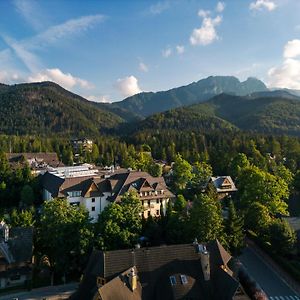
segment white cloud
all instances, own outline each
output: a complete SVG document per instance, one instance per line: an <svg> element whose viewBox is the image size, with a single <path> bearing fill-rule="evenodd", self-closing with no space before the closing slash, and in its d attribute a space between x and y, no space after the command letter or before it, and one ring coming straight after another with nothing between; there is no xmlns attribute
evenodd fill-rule
<svg viewBox="0 0 300 300"><path fill-rule="evenodd" d="M221 2L218 2L216 7L216 11L219 13L223 12L225 8L225 3L220 1Z"/></svg>
<svg viewBox="0 0 300 300"><path fill-rule="evenodd" d="M13 3L15 7L17 12L36 30L42 29L41 28L45 22L45 17L41 12L37 4L37 1L29 0L14 0Z"/></svg>
<svg viewBox="0 0 300 300"><path fill-rule="evenodd" d="M117 88L124 97L128 97L141 92L141 90L138 84L138 80L135 76L131 75L124 78L118 79L116 85Z"/></svg>
<svg viewBox="0 0 300 300"><path fill-rule="evenodd" d="M151 14L156 15L160 14L164 11L168 9L170 6L169 2L167 1L162 1L164 2L159 2L151 6L149 10Z"/></svg>
<svg viewBox="0 0 300 300"><path fill-rule="evenodd" d="M214 18L213 18L206 16L203 19L202 24L200 28L195 28L192 33L190 37L190 43L193 45L205 45L203 46L210 44L219 38L217 34L216 29L215 27L219 25L222 21L222 17L218 15Z"/></svg>
<svg viewBox="0 0 300 300"><path fill-rule="evenodd" d="M268 72L269 80L269 84L271 87L286 88L296 89L300 89L300 58L296 58L300 56L300 40L292 40L287 43L284 48L283 59L282 65L275 67L271 68Z"/></svg>
<svg viewBox="0 0 300 300"><path fill-rule="evenodd" d="M271 11L275 10L277 6L275 2L270 0L256 0L255 2L251 2L249 7L251 11L252 10L261 10L265 9L269 11Z"/></svg>
<svg viewBox="0 0 300 300"><path fill-rule="evenodd" d="M25 82L26 81L18 72L14 71L10 71L4 70L6 71L0 71L0 83L10 84L17 83L23 81Z"/></svg>
<svg viewBox="0 0 300 300"><path fill-rule="evenodd" d="M110 103L112 102L109 95L105 95L99 96L91 95L89 96L85 96L85 98L91 101L95 102L106 103Z"/></svg>
<svg viewBox="0 0 300 300"><path fill-rule="evenodd" d="M172 49L169 47L163 50L162 51L162 56L166 58L170 57L170 56L172 53Z"/></svg>
<svg viewBox="0 0 300 300"><path fill-rule="evenodd" d="M139 65L139 70L143 72L148 72L149 70L148 66L144 63L142 62L140 62Z"/></svg>
<svg viewBox="0 0 300 300"><path fill-rule="evenodd" d="M185 47L182 45L177 45L176 48L177 53L179 54L183 54L185 51Z"/></svg>
<svg viewBox="0 0 300 300"><path fill-rule="evenodd" d="M288 41L284 48L284 58L294 58L300 56L300 40L298 39L293 39L295 40Z"/></svg>
<svg viewBox="0 0 300 300"><path fill-rule="evenodd" d="M77 77L75 77L69 73L63 73L60 69L56 68L52 69L46 69L36 74L30 75L27 81L32 82L52 81L62 86L67 89L70 89L76 86L87 89L91 88L94 86L92 84L85 80Z"/></svg>

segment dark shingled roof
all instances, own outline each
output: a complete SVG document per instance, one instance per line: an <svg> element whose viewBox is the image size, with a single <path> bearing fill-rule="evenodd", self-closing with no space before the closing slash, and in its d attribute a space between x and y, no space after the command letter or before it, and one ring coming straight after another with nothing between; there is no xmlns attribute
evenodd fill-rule
<svg viewBox="0 0 300 300"><path fill-rule="evenodd" d="M170 198L175 196L169 191L167 186L163 177L152 177L149 173L141 171L128 171L124 173L119 173L111 176L108 180L113 182L113 187L112 191L113 195L110 199L111 201L118 200L127 192L133 187L139 192L142 191L146 191L151 190L156 191L163 189L164 191L164 197ZM114 182L117 180L119 182Z"/></svg>
<svg viewBox="0 0 300 300"><path fill-rule="evenodd" d="M1 243L5 244L4 245L4 249L9 253L2 253L2 258L6 258L6 255L13 259L13 263L30 262L32 258L33 246L33 228L29 227L16 227L9 230L9 238L6 244L2 238ZM8 263L7 259L0 261L4 262L4 260L6 265ZM0 247L0 252L2 252L3 247Z"/></svg>
<svg viewBox="0 0 300 300"><path fill-rule="evenodd" d="M122 300L140 300L142 297L142 287L140 283L140 281L138 281L136 289L132 291L129 282L128 276L131 270L131 268L130 268L116 277L112 280L99 289L98 290L99 293L102 299L109 300L114 300L119 299L120 293L121 291L122 296ZM133 269L137 272L136 268L134 266Z"/></svg>
<svg viewBox="0 0 300 300"><path fill-rule="evenodd" d="M207 300L212 299L225 300L232 299L236 291L239 286L239 282L233 277L227 263L231 258L218 241L213 241L206 245L210 255L211 280L205 282L201 264L200 255L196 250L195 245L189 244L164 246L126 250L106 251L108 252L97 251L92 254L79 289L72 299L92 299L97 289L96 284L96 278L99 276L113 283L115 278L135 265L142 288L142 295L139 299L153 300L158 299L200 299ZM115 299L122 299L123 289L116 286L116 290ZM174 287L170 283L169 276L175 276L177 283ZM182 285L180 275L186 275L188 283ZM103 298L104 300L113 298Z"/></svg>

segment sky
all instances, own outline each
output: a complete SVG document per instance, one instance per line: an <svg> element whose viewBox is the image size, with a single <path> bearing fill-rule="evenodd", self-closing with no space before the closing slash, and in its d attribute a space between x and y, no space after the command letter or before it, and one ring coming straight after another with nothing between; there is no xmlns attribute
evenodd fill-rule
<svg viewBox="0 0 300 300"><path fill-rule="evenodd" d="M42 0L0 0L0 82L10 84L25 82L54 81L67 89L93 101L102 102L115 102L142 91L160 91L188 84L212 75L233 75L244 81L247 77L255 77L261 79L270 87L300 89L300 0L164 0L160 1L140 0Z"/></svg>

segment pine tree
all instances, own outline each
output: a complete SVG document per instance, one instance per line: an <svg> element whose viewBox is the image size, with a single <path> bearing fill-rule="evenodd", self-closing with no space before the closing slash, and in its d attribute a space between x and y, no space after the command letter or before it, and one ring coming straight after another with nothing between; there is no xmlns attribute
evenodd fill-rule
<svg viewBox="0 0 300 300"><path fill-rule="evenodd" d="M228 239L228 243L232 254L235 255L239 254L241 250L244 246L244 237L243 228L244 222L242 217L237 214L235 207L232 200L229 203L229 205L228 218L225 227Z"/></svg>

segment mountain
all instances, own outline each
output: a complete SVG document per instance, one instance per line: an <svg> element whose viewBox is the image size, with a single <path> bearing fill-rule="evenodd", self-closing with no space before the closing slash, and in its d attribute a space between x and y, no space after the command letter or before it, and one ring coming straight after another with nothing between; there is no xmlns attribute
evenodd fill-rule
<svg viewBox="0 0 300 300"><path fill-rule="evenodd" d="M48 134L89 135L97 135L101 131L105 131L125 121L120 116L107 110L103 107L98 107L91 102L83 98L64 89L55 83L49 82L44 82L40 83L35 83L12 85L0 85L0 133L9 134Z"/></svg>
<svg viewBox="0 0 300 300"><path fill-rule="evenodd" d="M199 102L203 102L217 95L224 93L242 96L258 92L264 92L269 91L262 81L254 78L248 78L245 82L240 82L237 78L230 76L212 76L205 79L180 87L165 91L153 93L154 92L143 92L127 98L122 101L113 103L112 106L122 108L141 116L149 116L155 113L169 110L175 108L190 105Z"/></svg>
<svg viewBox="0 0 300 300"><path fill-rule="evenodd" d="M175 129L182 130L186 129L196 131L221 130L221 131L241 129L240 130L252 131L270 134L284 134L300 136L300 100L277 97L263 97L253 98L253 96L238 96L221 94L206 102L185 107L174 109L167 112L156 114L147 118L131 127L131 133L144 130L170 130Z"/></svg>

